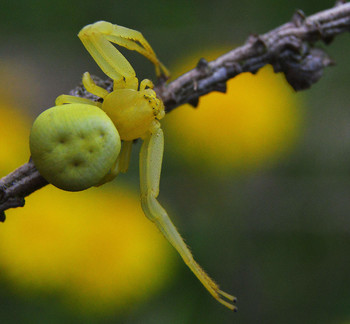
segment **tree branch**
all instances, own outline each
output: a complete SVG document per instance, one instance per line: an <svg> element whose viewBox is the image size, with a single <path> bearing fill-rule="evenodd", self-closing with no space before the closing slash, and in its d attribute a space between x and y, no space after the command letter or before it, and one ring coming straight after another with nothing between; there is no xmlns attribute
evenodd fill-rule
<svg viewBox="0 0 350 324"><path fill-rule="evenodd" d="M337 1L335 7L315 14L307 18L300 10L294 14L291 21L263 35L251 35L243 45L229 52L210 62L200 59L196 67L168 84L162 79L155 88L157 95L163 100L167 112L186 103L196 107L200 97L214 91L226 92L226 81L244 72L256 73L262 67L267 64L271 64L276 72L283 72L291 86L297 91L307 89L321 78L324 68L334 64L333 62L323 50L314 46L315 42L322 41L326 44L330 43L334 37L342 33L350 31L350 4L343 1ZM24 206L24 198L47 184L47 180L43 179L31 161L25 164L0 180L0 221L5 221L4 211L9 208ZM100 99L87 92L81 85L71 91L70 94L81 97L96 100ZM112 90L112 79L104 80L94 77L95 81L101 86L110 91Z"/></svg>

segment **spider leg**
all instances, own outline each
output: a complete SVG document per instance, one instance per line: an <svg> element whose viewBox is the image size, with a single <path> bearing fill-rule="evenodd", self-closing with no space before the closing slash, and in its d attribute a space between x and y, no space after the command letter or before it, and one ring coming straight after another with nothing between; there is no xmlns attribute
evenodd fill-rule
<svg viewBox="0 0 350 324"><path fill-rule="evenodd" d="M70 95L61 95L56 98L55 103L56 106L66 104L77 103L82 104L93 105L98 107L101 108L101 103L97 102L84 98L74 96Z"/></svg>
<svg viewBox="0 0 350 324"><path fill-rule="evenodd" d="M113 90L122 89L129 89L138 90L138 80L135 76L134 78L127 78L129 79L123 78L118 80L114 80L113 86Z"/></svg>
<svg viewBox="0 0 350 324"><path fill-rule="evenodd" d="M119 156L119 168L120 172L125 173L126 173L129 167L132 149L133 141L124 141L123 144L122 149Z"/></svg>
<svg viewBox="0 0 350 324"><path fill-rule="evenodd" d="M122 26L114 25L114 30L111 34L106 36L107 39L113 43L117 44L126 48L130 50L134 50L141 54L154 64L157 76L159 77L163 74L164 76L169 77L170 73L162 63L158 59L155 53L152 48L148 42L139 31L133 30Z"/></svg>
<svg viewBox="0 0 350 324"><path fill-rule="evenodd" d="M112 24L105 22L98 22L91 25L87 25L80 31L78 35L83 44L93 58L107 76L116 81L123 79L136 78L135 72L131 65L127 60L111 42L105 36L112 34L114 30L114 26Z"/></svg>
<svg viewBox="0 0 350 324"><path fill-rule="evenodd" d="M92 94L104 99L109 93L107 90L97 85L92 78L89 72L85 72L83 75L82 82L86 90Z"/></svg>
<svg viewBox="0 0 350 324"><path fill-rule="evenodd" d="M165 67L158 59L152 48L140 32L124 27L116 25L103 21L100 21L83 28L78 35L82 42L86 48L103 71L111 78L116 81L123 79L123 78L127 80L136 78L135 72L130 64L127 60L112 43L113 43L131 50L135 50L153 63L158 77L162 75L169 77L169 72Z"/></svg>
<svg viewBox="0 0 350 324"><path fill-rule="evenodd" d="M111 169L101 180L100 182L95 185L95 187L98 187L104 184L113 180L115 179L120 172L120 167L119 169L120 161L120 155L119 155Z"/></svg>
<svg viewBox="0 0 350 324"><path fill-rule="evenodd" d="M127 172L129 166L132 147L133 141L124 141L119 155L115 163L111 169L103 179L96 185L95 186L97 187L102 185L113 180L120 172L123 173Z"/></svg>
<svg viewBox="0 0 350 324"><path fill-rule="evenodd" d="M159 185L163 152L164 140L162 131L158 124L145 139L140 152L140 176L141 198L142 207L146 215L151 221L155 223L158 228L169 242L173 245L188 266L214 298L224 305L232 310L236 309L232 303L236 298L220 290L218 286L205 272L194 259L190 251L170 219L166 211L159 203L156 199L159 193ZM224 299L225 297L228 301Z"/></svg>
<svg viewBox="0 0 350 324"><path fill-rule="evenodd" d="M140 86L140 91L142 91L146 89L147 88L153 89L154 87L154 85L152 81L148 79L145 79L141 81Z"/></svg>

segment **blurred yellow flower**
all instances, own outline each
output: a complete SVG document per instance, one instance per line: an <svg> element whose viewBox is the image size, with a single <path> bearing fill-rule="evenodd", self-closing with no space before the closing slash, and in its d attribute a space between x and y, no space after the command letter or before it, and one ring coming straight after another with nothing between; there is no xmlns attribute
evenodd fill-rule
<svg viewBox="0 0 350 324"><path fill-rule="evenodd" d="M0 103L0 177L4 176L29 160L29 141L28 141L30 130L29 118L27 118L21 114L19 109L9 104L4 97Z"/></svg>
<svg viewBox="0 0 350 324"><path fill-rule="evenodd" d="M0 264L3 273L15 284L27 290L62 291L70 306L92 311L105 311L120 308L128 308L135 302L143 300L159 289L169 277L170 267L170 247L150 221L143 215L137 195L124 188L110 190L94 189L77 193L65 192L49 186L28 197L25 209L9 210L6 223L1 227L0 244Z"/></svg>
<svg viewBox="0 0 350 324"><path fill-rule="evenodd" d="M301 117L298 100L295 93L285 80L283 75L273 73L272 66L266 66L255 75L244 73L227 82L227 94L213 92L201 98L197 110L188 105L184 105L167 115L165 125L167 132L167 138L173 154L184 160L200 171L209 166L213 172L254 170L262 166L270 164L287 152L295 143L300 131ZM172 69L179 74L194 67L199 58L204 56L210 61L224 52L215 50L202 53L192 58L186 59Z"/></svg>
<svg viewBox="0 0 350 324"><path fill-rule="evenodd" d="M29 160L29 136L31 125L30 118L24 114L22 108L17 104L18 100L24 92L27 96L29 89L21 77L26 77L23 72L23 66L3 59L0 62L0 147L0 178Z"/></svg>

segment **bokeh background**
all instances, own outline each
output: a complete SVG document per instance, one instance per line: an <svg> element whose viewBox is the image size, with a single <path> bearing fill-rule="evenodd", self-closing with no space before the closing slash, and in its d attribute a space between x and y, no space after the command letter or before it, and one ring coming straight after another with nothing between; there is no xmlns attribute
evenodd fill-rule
<svg viewBox="0 0 350 324"><path fill-rule="evenodd" d="M167 115L163 123L166 139L160 198L199 262L224 290L238 296L239 313L232 313L219 304L207 293L174 251L142 213L138 196L138 143L135 147L129 172L108 185L78 193L67 193L49 186L28 197L25 207L8 211L6 223L0 225L0 323L297 323L350 323L350 173L349 35L342 35L326 50L337 61L337 66L327 69L322 79L308 91L296 93L286 84L283 75L275 75L268 66L254 76L243 74L230 82L227 95L214 93L203 98L197 110L185 105ZM76 36L81 27L98 20L106 20L141 31L175 77L194 66L200 57L212 59L231 48L243 43L250 33L263 33L287 21L296 9L303 9L307 15L332 6L332 1L251 0L246 2L230 0L124 1L2 1L0 5L0 176L4 175L29 160L28 136L33 119L45 109L54 105L55 98L75 87L85 71L104 77ZM124 51L140 78L154 78L153 66L139 55Z"/></svg>

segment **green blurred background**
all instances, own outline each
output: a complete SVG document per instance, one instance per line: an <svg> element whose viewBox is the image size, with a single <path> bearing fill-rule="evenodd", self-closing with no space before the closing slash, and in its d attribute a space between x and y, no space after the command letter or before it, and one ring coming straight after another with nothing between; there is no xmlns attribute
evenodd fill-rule
<svg viewBox="0 0 350 324"><path fill-rule="evenodd" d="M171 248L167 253L167 277L151 295L113 310L89 312L89 305L76 308L64 302L65 296L54 284L45 290L21 283L27 268L15 280L11 273L11 266L0 258L0 323L288 323L350 323L350 133L349 74L348 53L350 48L348 35L340 35L327 50L338 65L326 70L322 79L308 91L296 94L284 83L281 76L273 83L262 78L262 93L272 102L292 102L291 107L261 131L261 145L244 145L256 141L253 137L248 140L245 133L254 134L256 121L253 113L247 118L249 126L224 123L218 127L244 129L234 140L225 131L219 145L208 145L217 132L198 123L193 126L193 138L187 140L202 149L198 159L186 157L185 140L181 135L187 132L183 117L177 118L174 111L165 118L166 143L162 175L160 200L165 206L199 262L224 290L238 297L239 313L233 313L214 301ZM296 9L302 9L308 15L334 5L329 1L252 0L248 1L134 1L15 1L0 1L0 94L6 104L2 111L12 109L18 113L10 118L27 118L23 133L29 132L30 124L41 111L54 105L55 97L75 87L85 71L104 77L76 36L81 27L98 20L106 20L141 31L166 66L175 74L191 60L242 44L250 33L263 33L289 20ZM12 150L0 138L1 176L27 161L28 152ZM134 152L130 171L108 187L119 192L124 187L138 194L138 144ZM24 216L31 203L29 198L26 208L7 212L8 219L0 227L0 235L9 238L0 240L0 249L4 251L23 237L6 235L6 228L15 220ZM124 51L140 78L154 78L153 66L141 57ZM230 164L214 164L232 149L231 140L240 147L240 156ZM1 136L17 139L17 128L4 132L9 123L0 116ZM230 98L221 96L211 102L237 109L229 106ZM66 227L79 211L62 215ZM43 217L50 217L50 204L42 202ZM163 272L156 265L152 270L155 276L163 277ZM276 132L264 135L263 130L279 126ZM17 268L23 266L13 257L12 264ZM97 295L85 305L92 304L102 296ZM74 248L74 243L64 245L62 249ZM16 158L10 166L4 162ZM178 119L171 125L172 114ZM249 80L242 85L249 90ZM259 106L261 100L257 99L253 107ZM30 249L25 258L31 261ZM167 246L165 239L158 243ZM8 255L17 255L12 249ZM146 274L142 281L149 280ZM270 147L260 151L259 147Z"/></svg>

